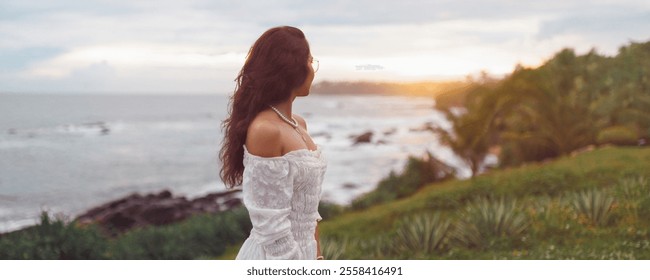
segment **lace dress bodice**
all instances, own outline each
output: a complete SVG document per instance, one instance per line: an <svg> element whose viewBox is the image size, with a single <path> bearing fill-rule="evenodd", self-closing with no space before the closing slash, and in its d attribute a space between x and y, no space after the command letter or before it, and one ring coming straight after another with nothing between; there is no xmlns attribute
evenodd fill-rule
<svg viewBox="0 0 650 280"><path fill-rule="evenodd" d="M314 236L316 223L322 219L318 211L318 206L321 194L321 186L326 168L326 161L319 147L315 151L304 149L293 151L279 157L261 157L250 154L244 145L244 156L243 161L244 167L242 187L243 202L248 211L253 227L249 236L241 247L236 259L316 259L317 244Z"/></svg>

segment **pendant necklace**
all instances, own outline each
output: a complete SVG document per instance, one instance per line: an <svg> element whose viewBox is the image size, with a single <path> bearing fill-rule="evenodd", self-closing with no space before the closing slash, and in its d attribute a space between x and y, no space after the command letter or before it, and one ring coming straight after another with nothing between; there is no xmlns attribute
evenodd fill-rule
<svg viewBox="0 0 650 280"><path fill-rule="evenodd" d="M299 134L306 145L309 146L306 139L302 132L300 132L297 121L296 121L292 116L290 121L286 116L285 116L277 109L273 106L269 105L269 107L279 115L281 119L291 125L298 134Z"/></svg>

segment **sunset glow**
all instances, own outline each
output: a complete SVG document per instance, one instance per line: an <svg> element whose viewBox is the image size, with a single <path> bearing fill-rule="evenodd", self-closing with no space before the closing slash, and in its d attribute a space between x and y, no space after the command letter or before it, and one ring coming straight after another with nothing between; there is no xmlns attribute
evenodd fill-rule
<svg viewBox="0 0 650 280"><path fill-rule="evenodd" d="M593 48L604 55L614 55L619 47L631 41L643 41L650 38L645 28L650 24L650 5L643 1L595 1L588 6L570 1L523 2L516 5L509 1L482 1L472 5L440 1L395 3L366 1L337 5L307 2L302 5L283 1L274 5L214 4L210 1L197 0L186 2L171 2L161 5L155 1L124 2L119 4L102 1L81 5L74 1L58 1L54 3L27 1L0 4L0 60L5 64L0 67L0 91L113 91L136 92L175 91L224 93L232 91L235 78L253 41L268 28L280 25L294 25L304 31L321 66L314 82L350 80L391 81L454 80L485 71L494 75L503 75L511 72L517 64L533 67L539 65L563 48L572 48L582 54Z"/></svg>

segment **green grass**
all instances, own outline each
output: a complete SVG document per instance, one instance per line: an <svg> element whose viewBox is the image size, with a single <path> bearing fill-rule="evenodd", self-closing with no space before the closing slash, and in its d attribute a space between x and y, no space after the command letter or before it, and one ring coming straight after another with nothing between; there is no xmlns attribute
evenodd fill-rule
<svg viewBox="0 0 650 280"><path fill-rule="evenodd" d="M605 147L594 151L543 163L533 163L517 168L493 171L468 180L455 180L428 185L410 197L358 211L347 212L323 221L319 226L323 247L327 242L344 243L336 254L338 259L595 259L650 259L650 217L650 188L648 184L650 177L650 148L636 148ZM404 246L395 241L401 220L411 217L430 215L434 213L447 217L457 232L467 226L484 227L477 231L484 233L493 225L495 229L494 234L484 234L473 239L481 242L469 242L462 238L451 238L446 250L430 250L426 255L415 252L406 255L395 249ZM386 240L385 249L367 248L373 240ZM480 199L496 201L503 200L503 206L486 204ZM511 230L497 230L510 224Z"/></svg>

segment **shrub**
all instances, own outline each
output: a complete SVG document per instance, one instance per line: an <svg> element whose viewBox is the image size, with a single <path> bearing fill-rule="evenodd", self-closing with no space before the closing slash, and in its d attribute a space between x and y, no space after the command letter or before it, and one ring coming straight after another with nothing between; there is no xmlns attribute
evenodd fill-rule
<svg viewBox="0 0 650 280"><path fill-rule="evenodd" d="M467 247L473 247L484 248L492 246L497 239L517 237L524 233L530 223L527 221L526 217L518 207L515 200L508 201L503 197L495 201L491 201L485 198L480 198L473 203L467 206L465 210L461 213L458 225L454 234L454 239Z"/></svg>
<svg viewBox="0 0 650 280"><path fill-rule="evenodd" d="M615 199L601 190L592 189L574 194L571 203L578 215L586 218L589 223L596 226L601 226L609 224L610 220L611 212L612 207L615 201Z"/></svg>
<svg viewBox="0 0 650 280"><path fill-rule="evenodd" d="M405 219L398 224L397 236L395 242L396 250L400 252L417 253L431 254L435 252L444 250L447 244L448 234L451 231L450 222L442 219L439 212L433 215L425 214Z"/></svg>
<svg viewBox="0 0 650 280"><path fill-rule="evenodd" d="M108 244L101 232L96 226L92 225L81 227L72 222L66 222L66 218L58 217L52 220L47 212L41 212L40 224L34 226L14 233L10 233L0 239L0 259L21 259L25 260L64 259L105 259Z"/></svg>
<svg viewBox="0 0 650 280"><path fill-rule="evenodd" d="M630 145L637 145L638 137L636 131L628 127L624 126L613 126L604 129L599 132L597 136L597 143L600 144Z"/></svg>
<svg viewBox="0 0 650 280"><path fill-rule="evenodd" d="M126 233L114 241L111 257L115 259L195 259L221 255L228 245L243 241L252 227L246 210L242 207L217 214L200 214L180 223L163 226L139 228Z"/></svg>
<svg viewBox="0 0 650 280"><path fill-rule="evenodd" d="M341 214L345 211L344 207L340 205L332 203L324 202L321 201L319 204L318 211L321 216L324 220L335 217Z"/></svg>

